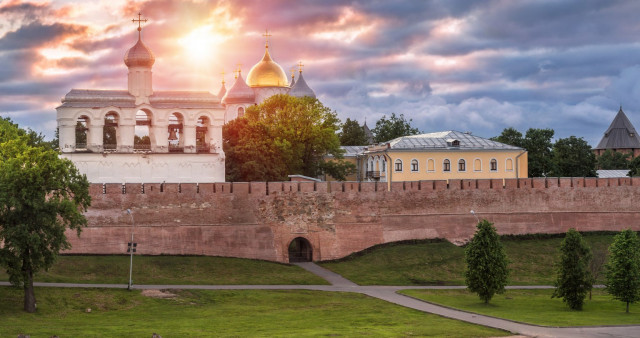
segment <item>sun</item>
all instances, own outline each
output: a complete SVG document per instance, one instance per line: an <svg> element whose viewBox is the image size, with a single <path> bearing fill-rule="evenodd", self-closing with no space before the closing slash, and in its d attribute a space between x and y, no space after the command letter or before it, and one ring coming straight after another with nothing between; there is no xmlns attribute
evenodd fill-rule
<svg viewBox="0 0 640 338"><path fill-rule="evenodd" d="M214 27L210 25L202 26L193 30L183 37L178 40L179 44L184 48L184 52L189 56L189 59L199 63L210 61L214 57L219 45L226 39L222 36L214 31Z"/></svg>

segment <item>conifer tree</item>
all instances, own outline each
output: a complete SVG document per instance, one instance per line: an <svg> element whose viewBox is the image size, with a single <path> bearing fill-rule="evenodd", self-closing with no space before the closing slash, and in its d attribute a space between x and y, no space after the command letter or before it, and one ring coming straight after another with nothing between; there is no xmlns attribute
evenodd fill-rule
<svg viewBox="0 0 640 338"><path fill-rule="evenodd" d="M640 242L635 232L629 229L623 231L615 236L614 242L609 246L610 257L609 261L606 265L607 270L606 277L606 286L607 292L617 299L626 303L626 312L629 313L629 304L640 300Z"/></svg>
<svg viewBox="0 0 640 338"><path fill-rule="evenodd" d="M592 255L591 250L582 237L579 232L574 229L569 229L560 247L560 260L558 264L557 277L555 284L556 288L552 296L560 298L573 310L582 310L584 299L592 287L592 278L589 266Z"/></svg>
<svg viewBox="0 0 640 338"><path fill-rule="evenodd" d="M465 261L467 265L465 273L465 282L469 290L478 294L486 305L496 293L500 294L504 292L508 279L508 260L504 249L500 241L499 237L493 224L484 219L477 224L477 231L465 250Z"/></svg>

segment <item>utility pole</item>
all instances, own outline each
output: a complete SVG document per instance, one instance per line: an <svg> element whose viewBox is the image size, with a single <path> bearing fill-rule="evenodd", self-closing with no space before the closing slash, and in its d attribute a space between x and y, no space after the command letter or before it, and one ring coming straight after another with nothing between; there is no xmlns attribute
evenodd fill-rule
<svg viewBox="0 0 640 338"><path fill-rule="evenodd" d="M128 290L131 290L132 286L132 267L133 253L136 251L137 243L134 243L134 236L135 224L133 215L130 209L127 209L127 213L131 216L132 226L131 238L131 242L128 243L128 250L130 253L130 270L129 277Z"/></svg>

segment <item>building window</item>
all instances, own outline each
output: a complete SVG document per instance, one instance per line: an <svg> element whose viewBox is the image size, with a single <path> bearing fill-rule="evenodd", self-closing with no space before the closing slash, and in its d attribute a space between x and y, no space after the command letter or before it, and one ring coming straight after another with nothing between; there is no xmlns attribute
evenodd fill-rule
<svg viewBox="0 0 640 338"><path fill-rule="evenodd" d="M506 171L513 171L513 160L510 158L509 157L506 161L506 167L505 165Z"/></svg>
<svg viewBox="0 0 640 338"><path fill-rule="evenodd" d="M398 172L402 172L402 161L399 159L395 161L395 171Z"/></svg>
<svg viewBox="0 0 640 338"><path fill-rule="evenodd" d="M417 172L419 171L419 167L418 160L414 159L411 162L411 171L413 172Z"/></svg>
<svg viewBox="0 0 640 338"><path fill-rule="evenodd" d="M445 159L443 163L443 171L446 172L450 172L451 168L450 167L450 161L449 159Z"/></svg>
<svg viewBox="0 0 640 338"><path fill-rule="evenodd" d="M237 113L238 118L239 118L243 117L245 112L244 107L239 107L238 110L238 115Z"/></svg>
<svg viewBox="0 0 640 338"><path fill-rule="evenodd" d="M466 163L464 159L460 159L458 163L458 170L459 172L463 172L466 171Z"/></svg>
<svg viewBox="0 0 640 338"><path fill-rule="evenodd" d="M474 171L478 172L481 171L482 171L482 161L479 159L475 159L474 162Z"/></svg>
<svg viewBox="0 0 640 338"><path fill-rule="evenodd" d="M433 159L428 159L427 162L427 172L435 172L435 163Z"/></svg>
<svg viewBox="0 0 640 338"><path fill-rule="evenodd" d="M383 161L382 162L382 172L386 172L386 160L385 160Z"/></svg>
<svg viewBox="0 0 640 338"><path fill-rule="evenodd" d="M496 171L498 170L497 165L497 160L495 159L491 159L490 164L490 170L492 171Z"/></svg>

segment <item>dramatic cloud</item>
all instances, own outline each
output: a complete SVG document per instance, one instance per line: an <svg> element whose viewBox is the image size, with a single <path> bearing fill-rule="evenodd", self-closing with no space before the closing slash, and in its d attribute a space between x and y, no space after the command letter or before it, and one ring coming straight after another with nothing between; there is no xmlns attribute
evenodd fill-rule
<svg viewBox="0 0 640 338"><path fill-rule="evenodd" d="M0 63L7 66L0 68L0 113L50 136L54 133L56 104L72 88L121 89L126 87L126 70L122 58L137 39L136 25L130 21L140 12L149 20L143 25L142 40L155 53L154 88L161 89L218 91L224 69L228 85L233 81L232 72L240 65L244 75L263 56L264 31L269 28L271 56L289 73L302 60L305 78L321 100L344 119L348 117L373 126L377 118L391 113L404 114L422 131L461 130L487 137L497 135L508 126L524 131L530 127L556 129L556 137L582 136L593 145L597 143L621 104L630 118L640 128L640 42L640 25L636 25L640 4L632 1L580 0L550 1L471 1L459 0L413 1L312 1L202 1L152 0L131 2L124 0L81 2L58 0L33 2L12 0L0 4Z"/></svg>

